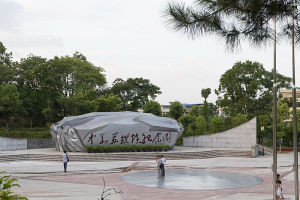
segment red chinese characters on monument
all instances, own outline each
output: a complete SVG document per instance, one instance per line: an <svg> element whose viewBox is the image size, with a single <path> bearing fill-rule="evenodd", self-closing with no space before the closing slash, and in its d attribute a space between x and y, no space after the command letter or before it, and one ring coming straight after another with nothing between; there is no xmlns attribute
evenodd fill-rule
<svg viewBox="0 0 300 200"><path fill-rule="evenodd" d="M151 135L145 135L143 132L142 136L143 138L141 144L145 144L148 140L148 142L152 142Z"/></svg>
<svg viewBox="0 0 300 200"><path fill-rule="evenodd" d="M90 138L89 136L88 143L89 141L92 146L93 144L93 138L97 136L93 134L95 133L91 133Z"/></svg>
<svg viewBox="0 0 300 200"><path fill-rule="evenodd" d="M135 141L136 145L139 141L139 137L138 133L134 133L136 134L131 134L131 140L132 138L131 143L134 143L135 140L136 142Z"/></svg>
<svg viewBox="0 0 300 200"><path fill-rule="evenodd" d="M130 136L129 132L127 135L123 135L121 136L121 140L120 144L128 144L129 142L128 143L128 139Z"/></svg>
<svg viewBox="0 0 300 200"><path fill-rule="evenodd" d="M117 136L118 132L117 132L112 135L113 137L112 136L112 140L110 144L110 145L113 144L118 143Z"/></svg>

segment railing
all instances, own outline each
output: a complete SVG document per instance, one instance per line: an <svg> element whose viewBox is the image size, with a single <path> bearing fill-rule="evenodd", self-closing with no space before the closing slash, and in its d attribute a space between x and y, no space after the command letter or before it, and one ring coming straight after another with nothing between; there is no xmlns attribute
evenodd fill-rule
<svg viewBox="0 0 300 200"><path fill-rule="evenodd" d="M269 155L273 155L273 150L272 149L259 144L257 144L258 152L258 154L262 156Z"/></svg>

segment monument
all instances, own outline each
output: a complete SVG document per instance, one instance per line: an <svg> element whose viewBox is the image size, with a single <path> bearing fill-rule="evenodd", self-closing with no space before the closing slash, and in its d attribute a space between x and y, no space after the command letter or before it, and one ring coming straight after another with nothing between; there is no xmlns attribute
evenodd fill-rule
<svg viewBox="0 0 300 200"><path fill-rule="evenodd" d="M95 112L82 115L70 117L66 117L61 121L56 123L49 128L53 139L56 145L56 149L60 151L66 150L67 151L86 151L86 146L89 145L95 146L100 145L106 146L111 145L168 145L172 148L177 140L182 134L183 130L182 126L175 120L165 117L159 117L149 113L127 112Z"/></svg>

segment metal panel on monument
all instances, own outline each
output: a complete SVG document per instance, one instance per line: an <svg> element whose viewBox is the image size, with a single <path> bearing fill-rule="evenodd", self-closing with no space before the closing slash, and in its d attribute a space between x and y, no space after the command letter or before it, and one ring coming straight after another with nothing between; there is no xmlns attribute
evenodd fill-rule
<svg viewBox="0 0 300 200"><path fill-rule="evenodd" d="M71 117L65 117L64 119L50 127L51 134L56 144L56 149L62 151L62 150L73 151L86 151L86 145L93 145L97 146L101 145L105 146L110 145L168 145L173 148L178 138L182 135L183 128L177 121L166 117L159 117L148 113L128 112L97 112Z"/></svg>

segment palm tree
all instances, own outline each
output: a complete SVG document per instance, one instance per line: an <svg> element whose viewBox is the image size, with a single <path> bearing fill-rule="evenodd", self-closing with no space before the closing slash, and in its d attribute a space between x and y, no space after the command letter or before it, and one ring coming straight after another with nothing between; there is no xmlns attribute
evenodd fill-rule
<svg viewBox="0 0 300 200"><path fill-rule="evenodd" d="M299 24L300 20L298 17L300 13L298 8L299 0L271 0L195 0L194 6L187 6L183 3L169 3L165 13L167 20L167 24L175 31L182 31L193 39L199 36L215 34L222 39L224 39L227 47L232 50L239 46L241 40L247 40L251 45L258 46L264 45L274 40L274 93L273 91L274 99L274 113L276 113L277 90L276 81L276 44L278 39L285 37L292 40L292 45L294 45L294 37L296 42L300 42L300 28ZM275 200L275 183L277 171L276 133L276 121L277 115L275 115L273 122L273 146L274 150L273 161L273 197ZM295 149L297 149L297 142L294 138L294 164L298 169L298 158ZM298 172L295 172L295 199L298 199ZM294 64L294 55L293 58L293 79L295 79ZM274 28L272 28L272 20L274 20ZM296 120L296 114L294 114L294 124ZM296 83L293 81L293 89ZM278 23L279 28L275 28ZM292 94L296 93L294 89ZM293 134L297 133L296 129Z"/></svg>

